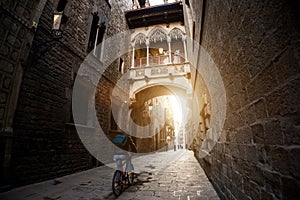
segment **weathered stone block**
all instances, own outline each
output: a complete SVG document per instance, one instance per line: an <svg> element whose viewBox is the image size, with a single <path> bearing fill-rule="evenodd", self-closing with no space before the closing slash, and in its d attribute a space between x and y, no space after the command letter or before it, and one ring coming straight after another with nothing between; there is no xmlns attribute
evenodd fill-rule
<svg viewBox="0 0 300 200"><path fill-rule="evenodd" d="M0 103L6 103L8 95L6 95L8 94L2 91L0 91Z"/></svg>
<svg viewBox="0 0 300 200"><path fill-rule="evenodd" d="M257 163L258 159L258 158L256 150L256 146L254 145L244 145L246 157L246 159L248 162Z"/></svg>
<svg viewBox="0 0 300 200"><path fill-rule="evenodd" d="M14 70L14 65L4 60L0 60L0 62L1 70L5 72L12 73Z"/></svg>
<svg viewBox="0 0 300 200"><path fill-rule="evenodd" d="M298 147L293 148L289 149L288 153L289 155L289 161L291 165L290 167L291 169L291 173L293 176L294 177L299 180L300 178L300 169L299 171L300 163L300 148Z"/></svg>
<svg viewBox="0 0 300 200"><path fill-rule="evenodd" d="M266 68L253 79L252 79L251 83L247 86L247 90L249 99L252 100L252 101L264 96L265 94L270 92L271 91L278 85L274 71L274 67L270 66Z"/></svg>
<svg viewBox="0 0 300 200"><path fill-rule="evenodd" d="M265 143L264 142L264 128L262 124L254 124L252 125L251 126L252 133L253 135L253 139L254 143L261 144Z"/></svg>
<svg viewBox="0 0 300 200"><path fill-rule="evenodd" d="M279 120L274 120L267 122L264 127L265 131L265 136L264 138L265 144L275 144L279 145L283 144L283 134L281 129L280 122Z"/></svg>
<svg viewBox="0 0 300 200"><path fill-rule="evenodd" d="M275 171L279 172L282 174L286 175L290 175L291 168L291 164L289 158L288 152L287 149L284 148L279 146L271 146L270 153L272 169Z"/></svg>
<svg viewBox="0 0 300 200"><path fill-rule="evenodd" d="M265 105L265 101L262 97L262 99L260 99L254 104L255 110L255 115L256 119L263 119L267 117L266 107Z"/></svg>
<svg viewBox="0 0 300 200"><path fill-rule="evenodd" d="M264 170L263 173L263 178L265 182L265 185L266 191L274 195L278 198L280 198L281 194L281 181L280 174L268 170Z"/></svg>
<svg viewBox="0 0 300 200"><path fill-rule="evenodd" d="M281 178L282 186L282 199L289 200L295 200L299 199L300 193L300 187L299 183L297 183L295 179L288 177L283 177Z"/></svg>

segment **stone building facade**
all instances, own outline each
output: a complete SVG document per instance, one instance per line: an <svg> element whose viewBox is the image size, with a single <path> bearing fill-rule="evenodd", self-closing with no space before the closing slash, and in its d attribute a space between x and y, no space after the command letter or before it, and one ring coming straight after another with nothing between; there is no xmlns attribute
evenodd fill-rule
<svg viewBox="0 0 300 200"><path fill-rule="evenodd" d="M77 135L74 125L71 108L72 104L72 87L79 67L88 53L93 52L96 45L115 34L127 29L124 11L132 8L132 1L88 0L80 1L74 0L8 1L2 0L1 5L1 58L0 77L1 83L0 94L1 98L0 102L1 172L1 187L24 185L64 175L83 170L100 165L86 150ZM99 116L106 116L101 120L106 124L110 124L110 100L109 96L114 83L121 74L119 68L120 60L116 60L109 68L108 72L100 82L108 92L100 97L106 104L102 105L103 109L99 110ZM53 18L53 13L58 11L63 12L62 30L64 35L59 39L53 39L51 33ZM100 51L94 58L100 62L105 59ZM87 129L93 128L86 120L81 123ZM111 127L107 126L105 131L109 131Z"/></svg>
<svg viewBox="0 0 300 200"><path fill-rule="evenodd" d="M190 36L202 45L211 56L220 72L225 86L227 102L227 109L225 123L220 139L208 156L199 160L211 181L222 199L299 199L300 178L299 173L300 166L299 129L300 61L299 46L299 15L296 11L300 7L290 1L226 1L221 0L209 1L186 0L186 13L190 14ZM195 156L200 157L197 152L198 146L195 150Z"/></svg>
<svg viewBox="0 0 300 200"><path fill-rule="evenodd" d="M210 133L210 119L219 117L211 115L212 97L201 78L195 71L191 71L191 79L195 94L201 107L199 113L193 113L192 119L200 115L200 124L196 130L192 123L189 132L195 135L192 146L196 156L222 199L295 199L299 198L300 178L299 138L300 54L300 24L297 4L290 1L269 1L183 0L185 33L195 41L187 44L187 48L196 61L196 70L201 67L201 49L194 48L199 44L208 52L219 71L226 91L226 117L224 127L212 151L205 157L201 156L204 141ZM1 188L11 185L21 185L52 178L100 165L86 150L79 139L74 126L71 110L71 101L72 87L79 67L90 50L99 66L113 53L111 48L104 56L101 51L105 46L95 50L96 45L117 33L128 28L123 11L138 7L138 1L133 1L85 0L42 0L38 1L22 0L2 0L0 17L1 21L0 78L0 139ZM121 63L132 63L127 55L115 60L105 72L98 85L98 92L95 97L97 116L105 133L118 133L119 129L111 116L111 95L113 87L121 75ZM52 15L55 10L64 12L63 37L54 41L49 33L52 26ZM94 127L89 120L83 118L80 126L88 131ZM82 90L88 93L88 89L83 85ZM136 23L145 23L137 19Z"/></svg>

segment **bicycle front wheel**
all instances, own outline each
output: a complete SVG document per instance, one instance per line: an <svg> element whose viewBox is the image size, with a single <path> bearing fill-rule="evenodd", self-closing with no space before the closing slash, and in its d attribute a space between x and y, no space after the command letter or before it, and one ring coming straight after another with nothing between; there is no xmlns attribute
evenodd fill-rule
<svg viewBox="0 0 300 200"><path fill-rule="evenodd" d="M122 192L123 187L122 178L122 172L118 170L116 170L113 176L112 187L113 192L116 197L118 197Z"/></svg>

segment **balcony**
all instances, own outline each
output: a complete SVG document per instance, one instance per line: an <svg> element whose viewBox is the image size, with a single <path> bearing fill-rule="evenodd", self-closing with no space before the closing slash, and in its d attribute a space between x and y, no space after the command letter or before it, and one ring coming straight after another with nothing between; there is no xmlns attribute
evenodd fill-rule
<svg viewBox="0 0 300 200"><path fill-rule="evenodd" d="M190 74L190 67L189 63L185 63L183 58L182 60L181 58L181 62L175 63L169 63L168 56L156 56L158 57L153 57L152 61L149 66L146 66L146 58L141 58L135 61L140 64L139 67L130 69L130 78L132 81L145 80L161 78L172 77L172 78L180 76L185 76L188 78Z"/></svg>
<svg viewBox="0 0 300 200"><path fill-rule="evenodd" d="M149 66L153 66L166 65L175 64L184 63L185 61L185 60L182 56L178 55L172 53L171 60L172 58L172 62L169 61L169 55L155 56L149 56ZM147 67L147 57L143 57L141 58L135 59L134 63L134 67L137 68L143 67Z"/></svg>

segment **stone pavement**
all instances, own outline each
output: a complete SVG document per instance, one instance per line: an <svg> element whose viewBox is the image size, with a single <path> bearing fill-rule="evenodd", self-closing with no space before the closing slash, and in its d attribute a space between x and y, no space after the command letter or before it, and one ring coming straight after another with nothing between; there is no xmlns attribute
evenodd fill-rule
<svg viewBox="0 0 300 200"><path fill-rule="evenodd" d="M204 172L194 157L193 152L182 150L177 152L172 151L155 153L134 158L132 163L138 167L134 185L126 189L118 199L123 200L135 200L160 199L164 200L173 199L184 199L188 200L201 199L219 199L216 193ZM113 194L111 188L112 182L113 169L106 166L102 166L97 168L47 181L22 187L0 194L0 199L7 200L57 200L89 200L116 199Z"/></svg>

